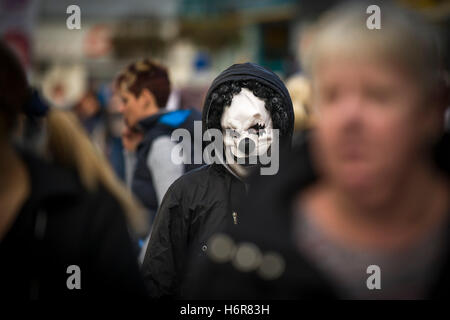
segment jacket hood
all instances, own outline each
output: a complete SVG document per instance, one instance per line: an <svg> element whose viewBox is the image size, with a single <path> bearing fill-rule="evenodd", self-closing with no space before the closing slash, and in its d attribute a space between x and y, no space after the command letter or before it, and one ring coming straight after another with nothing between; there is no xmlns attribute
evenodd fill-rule
<svg viewBox="0 0 450 320"><path fill-rule="evenodd" d="M280 142L287 142L290 146L294 125L294 115L292 103L289 93L283 82L276 74L271 71L253 63L245 63L241 64L235 64L231 66L218 75L212 83L207 93L203 109L202 117L203 131L213 127L210 120L211 106L211 94L221 85L229 81L236 81L255 80L277 92L283 98L282 107L282 111L288 116L280 117L283 119L283 125L286 129L286 134L280 136ZM223 109L226 106L222 106Z"/></svg>

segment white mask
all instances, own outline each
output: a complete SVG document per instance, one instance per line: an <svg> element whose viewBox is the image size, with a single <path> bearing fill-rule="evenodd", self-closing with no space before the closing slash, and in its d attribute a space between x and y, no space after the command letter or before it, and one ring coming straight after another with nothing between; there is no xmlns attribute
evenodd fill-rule
<svg viewBox="0 0 450 320"><path fill-rule="evenodd" d="M256 157L265 154L270 147L273 137L273 126L271 117L269 112L265 107L265 102L261 99L255 96L251 91L246 88L242 88L239 94L235 95L232 100L230 106L225 107L221 119L221 126L224 134L225 160L228 165L238 176L243 177L247 176L249 172L249 166L244 164L238 164L236 159L247 160L246 163L251 163L250 158L256 159Z"/></svg>

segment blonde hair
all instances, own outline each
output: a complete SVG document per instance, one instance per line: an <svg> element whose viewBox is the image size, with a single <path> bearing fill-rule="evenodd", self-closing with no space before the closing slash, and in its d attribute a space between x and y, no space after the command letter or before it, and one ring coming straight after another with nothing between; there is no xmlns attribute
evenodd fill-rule
<svg viewBox="0 0 450 320"><path fill-rule="evenodd" d="M69 111L51 109L47 116L47 152L54 162L66 167L72 168L76 170L83 185L88 191L94 191L102 184L117 200L126 214L128 222L136 235L141 236L147 234L149 226L144 209L137 201L131 193L117 178L111 168L108 162L101 153L97 151L85 132L75 115Z"/></svg>
<svg viewBox="0 0 450 320"><path fill-rule="evenodd" d="M379 4L381 15L381 28L372 30L367 27L367 18L371 15L366 13L367 3L358 2L346 4L334 9L323 16L317 24L312 42L305 55L303 63L304 68L310 76L314 77L314 71L319 61L325 56L345 55L347 57L366 57L383 59L403 67L423 83L423 87L427 89L434 87L442 78L442 70L438 34L432 27L428 25L417 15L391 4Z"/></svg>
<svg viewBox="0 0 450 320"><path fill-rule="evenodd" d="M296 75L286 80L286 87L290 94L293 106L295 118L294 125L294 130L299 131L311 128L313 125L313 116L311 110L311 94L310 81L305 77L301 75Z"/></svg>

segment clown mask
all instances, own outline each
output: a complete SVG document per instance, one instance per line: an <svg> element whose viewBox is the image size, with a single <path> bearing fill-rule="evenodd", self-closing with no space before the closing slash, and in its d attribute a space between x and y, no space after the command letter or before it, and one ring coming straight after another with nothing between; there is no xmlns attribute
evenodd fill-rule
<svg viewBox="0 0 450 320"><path fill-rule="evenodd" d="M261 99L255 96L251 91L246 88L242 88L240 92L233 97L231 104L224 109L221 119L221 125L224 135L224 147L226 163L232 171L240 177L244 177L248 175L251 168L259 164L259 157L268 153L273 139L273 130L272 120L269 112L265 107L265 102Z"/></svg>

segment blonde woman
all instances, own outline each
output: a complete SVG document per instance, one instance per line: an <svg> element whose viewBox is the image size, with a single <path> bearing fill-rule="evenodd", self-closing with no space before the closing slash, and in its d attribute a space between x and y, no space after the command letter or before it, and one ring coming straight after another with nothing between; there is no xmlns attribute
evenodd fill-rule
<svg viewBox="0 0 450 320"><path fill-rule="evenodd" d="M403 299L443 298L449 295L450 221L450 134L444 132L444 111L446 107L438 42L434 31L419 18L397 7L381 5L381 29L370 30L366 26L366 5L352 4L333 10L319 21L309 52L308 71L312 81L312 101L315 123L310 139L298 150L291 155L290 165L283 167L277 179L251 191L257 201L251 201L241 221L243 227L218 238L216 254L212 252L210 262L195 268L199 275L193 288L196 297L221 298L281 298ZM256 257L249 262L237 254L241 247ZM221 257L221 264L213 264L215 256Z"/></svg>

